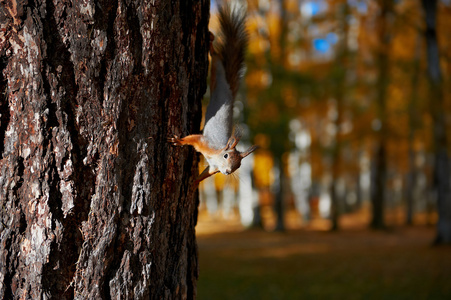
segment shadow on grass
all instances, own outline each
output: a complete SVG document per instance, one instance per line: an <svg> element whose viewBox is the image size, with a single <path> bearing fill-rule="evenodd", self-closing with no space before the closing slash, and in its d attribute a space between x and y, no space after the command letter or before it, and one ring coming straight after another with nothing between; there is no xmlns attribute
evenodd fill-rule
<svg viewBox="0 0 451 300"><path fill-rule="evenodd" d="M321 232L297 230L283 233L271 233L253 230L247 231L207 234L198 236L200 264L200 275L198 283L198 299L371 299L451 299L451 247L430 247L435 234L434 228L417 227L397 229L389 233L365 230L334 232Z"/></svg>

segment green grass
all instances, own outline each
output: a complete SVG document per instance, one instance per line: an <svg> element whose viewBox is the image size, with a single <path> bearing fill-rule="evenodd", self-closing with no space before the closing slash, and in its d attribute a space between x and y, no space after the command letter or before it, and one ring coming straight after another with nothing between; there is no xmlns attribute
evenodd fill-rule
<svg viewBox="0 0 451 300"><path fill-rule="evenodd" d="M198 299L263 299L417 299L451 299L451 247L430 247L434 233L432 229L402 229L392 233L382 233L367 231L331 233L299 231L284 233L270 233L254 231L215 234L199 237L200 273L198 284Z"/></svg>

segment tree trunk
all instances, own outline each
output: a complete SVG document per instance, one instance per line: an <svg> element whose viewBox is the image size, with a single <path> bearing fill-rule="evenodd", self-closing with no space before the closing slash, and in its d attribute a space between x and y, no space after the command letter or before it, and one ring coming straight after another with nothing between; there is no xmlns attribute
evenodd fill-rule
<svg viewBox="0 0 451 300"><path fill-rule="evenodd" d="M335 141L332 151L332 181L330 189L331 201L331 230L335 231L339 229L339 219L342 212L342 203L341 196L338 192L337 184L341 174L342 170L341 166L342 162L343 135L341 130L343 119L346 84L347 70L347 62L349 58L348 39L348 34L349 28L348 23L349 7L347 2L343 2L338 8L341 18L340 26L341 34L342 35L337 53L337 63L334 80L336 85L334 93L336 104L337 115L335 121L335 126L336 130Z"/></svg>
<svg viewBox="0 0 451 300"><path fill-rule="evenodd" d="M386 167L386 153L385 142L381 142L374 156L374 161L372 167L371 193L372 211L372 218L370 226L374 229L384 229L385 227L384 213L385 209L385 199Z"/></svg>
<svg viewBox="0 0 451 300"><path fill-rule="evenodd" d="M445 103L440 64L440 59L436 28L436 20L437 0L421 0L425 14L426 29L425 35L427 46L427 51L428 71L430 86L430 92L429 96L431 100L430 106L434 123L433 123L435 151L434 176L434 184L437 196L438 219L436 243L451 243L451 213L450 162L447 149L446 122L444 113L446 110L444 104Z"/></svg>
<svg viewBox="0 0 451 300"><path fill-rule="evenodd" d="M419 113L417 109L418 105L418 89L420 77L420 68L421 48L422 39L420 33L417 38L417 46L415 50L412 73L412 90L409 104L408 105L409 123L408 146L408 154L409 170L406 177L406 225L413 225L414 205L414 193L417 182L418 173L419 171L416 165L415 159L417 154L414 148L414 141L416 132L418 128Z"/></svg>
<svg viewBox="0 0 451 300"><path fill-rule="evenodd" d="M198 196L191 184L198 172L196 155L192 149L174 148L165 139L173 134L182 135L198 131L201 117L201 98L206 89L209 5L207 1L74 1L22 1L9 0L1 2L0 61L1 73L0 176L1 230L0 253L0 299L190 299L195 297L198 272L197 251L194 228L197 221Z"/></svg>
<svg viewBox="0 0 451 300"><path fill-rule="evenodd" d="M372 205L372 216L371 227L375 229L381 229L385 227L384 216L385 205L387 162L386 148L388 131L386 117L386 101L388 85L389 67L389 60L390 34L388 26L389 24L390 13L392 12L393 0L379 0L380 10L380 14L378 17L378 36L380 45L378 50L377 59L379 69L378 72L378 79L376 85L376 103L378 112L378 116L381 126L378 133L377 142L374 158L374 164L371 199Z"/></svg>
<svg viewBox="0 0 451 300"><path fill-rule="evenodd" d="M284 169L282 154L275 157L275 168L274 166L275 181L273 185L274 201L274 208L276 220L275 231L285 231L285 203L284 199L286 192L287 183Z"/></svg>

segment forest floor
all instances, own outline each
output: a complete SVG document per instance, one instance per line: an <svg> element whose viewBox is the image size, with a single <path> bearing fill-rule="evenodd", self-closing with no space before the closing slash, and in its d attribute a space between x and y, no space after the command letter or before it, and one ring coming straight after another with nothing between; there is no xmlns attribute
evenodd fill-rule
<svg viewBox="0 0 451 300"><path fill-rule="evenodd" d="M198 285L198 299L231 299L235 300L292 299L451 299L451 246L431 246L435 236L435 226L394 227L386 231L372 231L358 222L355 226L349 225L337 232L326 231L321 223L304 227L300 229L292 228L284 232L270 232L262 230L244 230L237 220L214 219L200 216L196 229L199 250L200 270Z"/></svg>

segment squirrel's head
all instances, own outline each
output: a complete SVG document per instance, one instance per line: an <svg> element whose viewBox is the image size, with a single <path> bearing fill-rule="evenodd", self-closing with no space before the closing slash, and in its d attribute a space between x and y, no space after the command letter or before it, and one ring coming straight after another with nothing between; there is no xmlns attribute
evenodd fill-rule
<svg viewBox="0 0 451 300"><path fill-rule="evenodd" d="M241 166L241 160L250 154L258 148L256 145L252 146L244 152L239 152L236 148L237 143L238 145L239 139L235 137L231 137L228 141L226 147L221 151L219 159L221 163L218 163L218 167L220 172L225 175L229 175Z"/></svg>

